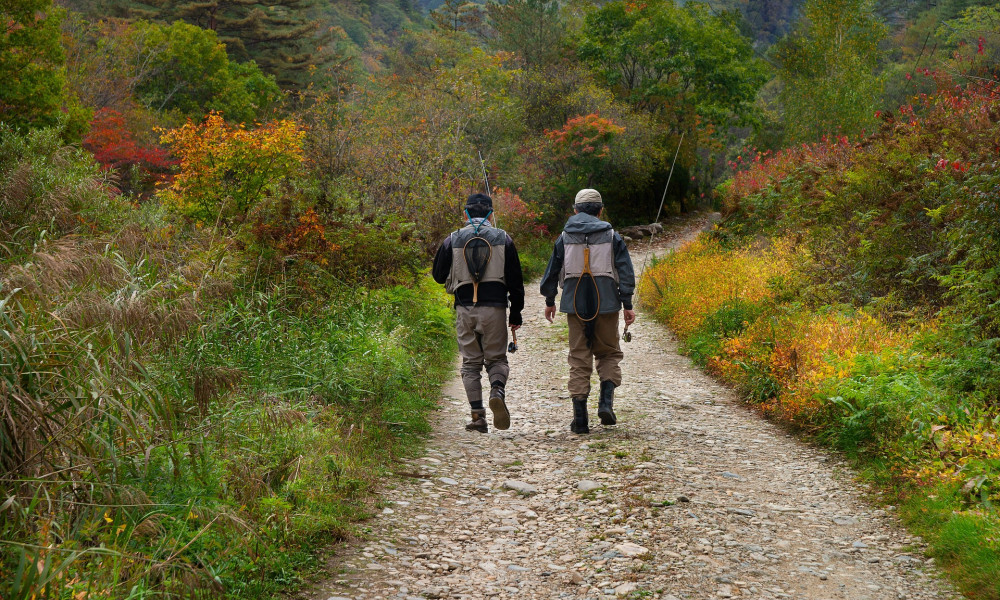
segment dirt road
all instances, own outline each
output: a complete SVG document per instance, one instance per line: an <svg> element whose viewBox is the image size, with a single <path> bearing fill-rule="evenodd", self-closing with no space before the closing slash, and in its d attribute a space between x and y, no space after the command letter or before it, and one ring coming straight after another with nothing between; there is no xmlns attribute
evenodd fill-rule
<svg viewBox="0 0 1000 600"><path fill-rule="evenodd" d="M318 589L316 599L529 598L756 598L883 600L954 597L919 550L921 544L898 526L891 512L870 505L841 459L800 442L741 406L734 393L709 378L678 353L672 334L644 314L633 328L634 340L625 346L624 382L617 395L618 427L602 429L592 409L590 436L570 434L571 405L567 392L567 330L564 316L552 326L542 318L543 300L531 285L518 352L511 356L512 374L507 388L513 427L486 435L464 432L468 409L458 374L444 390L440 410L433 415L434 432L424 455L403 468L421 476L396 480L384 493L389 507L371 523L371 536L337 555L339 574ZM639 270L642 254L632 257Z"/></svg>

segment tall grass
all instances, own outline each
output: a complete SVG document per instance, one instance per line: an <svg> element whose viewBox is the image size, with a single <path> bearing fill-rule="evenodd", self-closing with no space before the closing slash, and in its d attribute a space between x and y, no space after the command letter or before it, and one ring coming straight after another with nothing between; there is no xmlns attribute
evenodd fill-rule
<svg viewBox="0 0 1000 600"><path fill-rule="evenodd" d="M86 156L62 149L43 137L10 139L11 132L0 132L0 146L19 150L0 158L0 173L47 171L39 180L27 175L23 186L8 181L0 196L0 212L37 204L39 210L0 225L5 257L0 260L0 598L266 598L297 583L329 540L351 534L353 522L371 511L377 479L427 426L425 419L452 353L449 306L437 286L391 287L378 290L345 286L323 270L300 267L265 273L237 236L184 226L150 205L138 207L114 198ZM100 210L89 213L71 201L85 189Z"/></svg>

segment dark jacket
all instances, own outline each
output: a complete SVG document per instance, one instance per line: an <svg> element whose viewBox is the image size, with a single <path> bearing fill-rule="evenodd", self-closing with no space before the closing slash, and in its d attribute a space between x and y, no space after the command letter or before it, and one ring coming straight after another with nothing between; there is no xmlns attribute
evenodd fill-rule
<svg viewBox="0 0 1000 600"><path fill-rule="evenodd" d="M510 307L509 321L510 325L521 325L525 294L521 266L517 250L511 237L507 234L505 246L505 254L504 277L506 284L499 282L484 282L479 285L477 306ZM451 270L453 257L450 234L443 242L437 252L433 263L432 274L435 281L441 284L446 282ZM458 288L455 294L455 306L473 307L473 284L467 284Z"/></svg>
<svg viewBox="0 0 1000 600"><path fill-rule="evenodd" d="M614 262L619 278L618 283L609 277L596 277L596 281L600 292L601 303L599 309L600 314L617 312L624 308L629 310L633 309L632 298L635 287L635 275L627 247L620 235L616 232L613 237ZM563 234L557 239L546 270L541 281L540 292L545 297L547 306L554 306L559 289L559 282L565 254ZM610 224L586 213L578 213L569 218L564 228L565 233L595 233L613 228ZM564 292L560 304L560 312L574 314L572 295ZM571 290L575 288L576 278L568 278L565 283L565 288Z"/></svg>

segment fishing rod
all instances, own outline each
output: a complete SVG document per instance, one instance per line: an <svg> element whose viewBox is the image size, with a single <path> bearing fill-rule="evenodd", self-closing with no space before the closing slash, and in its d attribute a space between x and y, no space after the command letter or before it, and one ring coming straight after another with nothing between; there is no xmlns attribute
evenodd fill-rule
<svg viewBox="0 0 1000 600"><path fill-rule="evenodd" d="M686 132L682 131L680 139L678 143L668 176L668 177L654 223L659 223L666 197L679 154L679 151L683 142ZM649 257L652 253L653 244L656 232L654 228L650 235L649 250L644 259L643 265L640 271L640 277L644 276L646 267ZM628 326L626 326L623 333L622 339L626 342L630 342L632 338L631 334L628 330Z"/></svg>
<svg viewBox="0 0 1000 600"><path fill-rule="evenodd" d="M478 155L483 176L486 188L487 195L492 199L492 193L484 160L482 156L481 151L477 150ZM493 212L494 222L494 226L498 228L498 220L496 211L494 208Z"/></svg>

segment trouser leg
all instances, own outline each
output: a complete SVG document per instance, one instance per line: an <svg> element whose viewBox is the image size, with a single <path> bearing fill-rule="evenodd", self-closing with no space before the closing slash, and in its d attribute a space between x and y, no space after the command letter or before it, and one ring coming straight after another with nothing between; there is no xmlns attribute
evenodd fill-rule
<svg viewBox="0 0 1000 600"><path fill-rule="evenodd" d="M500 307L479 307L474 310L480 311L478 320L486 369L491 385L498 384L505 386L509 375L509 365L507 355L508 334L506 308Z"/></svg>
<svg viewBox="0 0 1000 600"><path fill-rule="evenodd" d="M585 324L574 314L568 314L569 340L569 350L568 361L570 369L570 376L568 384L568 391L572 397L588 396L590 391L590 379L593 369L593 354L587 344L587 340L584 331Z"/></svg>
<svg viewBox="0 0 1000 600"><path fill-rule="evenodd" d="M616 387L622 384L622 375L620 364L624 356L619 344L619 312L614 313L602 314L597 317L595 329L595 338L592 345L592 351L596 361L597 370L601 381L612 381Z"/></svg>
<svg viewBox="0 0 1000 600"><path fill-rule="evenodd" d="M485 363L485 355L478 331L475 309L458 306L456 310L456 324L457 340L462 361L460 372L470 406L479 409L483 408L482 399L482 392L481 373Z"/></svg>

